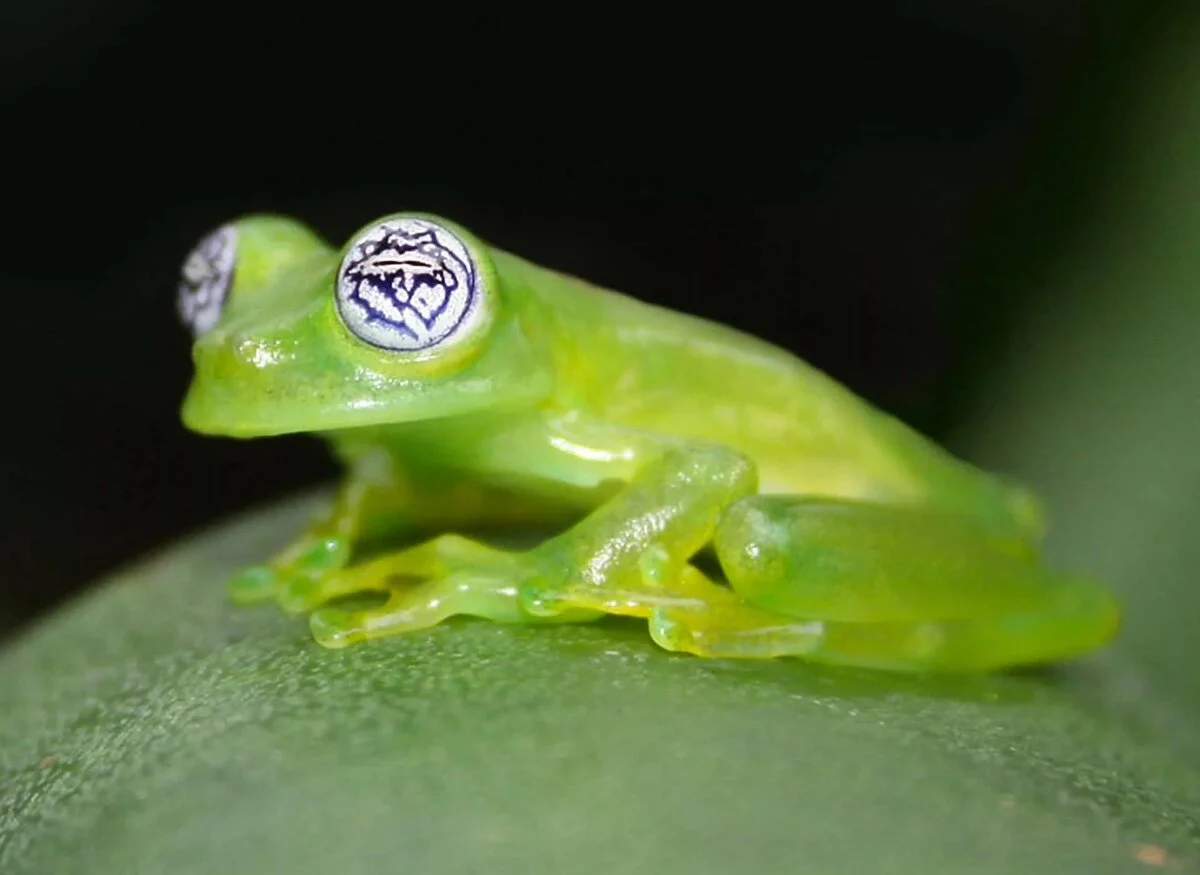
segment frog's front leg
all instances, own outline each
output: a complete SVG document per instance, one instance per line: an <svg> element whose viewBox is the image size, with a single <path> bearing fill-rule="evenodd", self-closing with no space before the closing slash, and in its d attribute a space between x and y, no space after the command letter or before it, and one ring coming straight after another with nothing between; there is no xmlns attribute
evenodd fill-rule
<svg viewBox="0 0 1200 875"><path fill-rule="evenodd" d="M553 501L537 496L527 496L473 481L459 474L432 469L412 471L382 447L373 447L350 458L343 481L333 499L320 515L295 539L265 564L242 569L230 582L231 597L242 604L274 599L291 614L310 610L335 594L353 591L366 578L340 575L353 559L357 546L366 538L410 538L428 532L515 523L556 524L579 513L571 500Z"/></svg>
<svg viewBox="0 0 1200 875"><path fill-rule="evenodd" d="M369 501L385 498L397 505L403 501L402 483L398 477L392 460L381 447L364 453L349 463L345 477L332 501L304 531L266 563L244 568L229 581L229 590L233 600L244 604L277 599L287 607L288 588L303 587L305 582L318 580L348 563L355 542L359 537Z"/></svg>
<svg viewBox="0 0 1200 875"><path fill-rule="evenodd" d="M724 599L729 592L714 586L699 588L700 575L688 566L689 559L709 541L724 508L756 489L752 463L736 452L715 446L682 447L659 453L627 486L574 526L527 552L506 552L450 535L326 577L317 596L321 600L368 590L387 590L390 599L381 607L351 613L334 609L317 610L311 620L315 638L329 647L429 627L454 614L469 614L503 622L579 622L610 613L645 618L656 608L699 610L712 598Z"/></svg>

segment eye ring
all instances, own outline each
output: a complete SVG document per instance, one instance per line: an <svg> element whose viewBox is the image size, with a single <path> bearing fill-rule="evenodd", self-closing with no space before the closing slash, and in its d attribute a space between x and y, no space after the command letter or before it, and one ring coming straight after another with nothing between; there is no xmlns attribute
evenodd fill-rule
<svg viewBox="0 0 1200 875"><path fill-rule="evenodd" d="M194 336L198 337L210 330L218 321L233 284L237 252L237 232L234 225L226 224L217 228L204 237L192 250L184 261L178 292L177 307L180 318L191 330Z"/></svg>
<svg viewBox="0 0 1200 875"><path fill-rule="evenodd" d="M350 243L338 271L336 287L336 309L343 323L357 338L374 346L400 353L420 353L460 341L474 332L483 314L485 289L482 271L470 246L449 228L428 219L410 216L387 219L360 232Z"/></svg>

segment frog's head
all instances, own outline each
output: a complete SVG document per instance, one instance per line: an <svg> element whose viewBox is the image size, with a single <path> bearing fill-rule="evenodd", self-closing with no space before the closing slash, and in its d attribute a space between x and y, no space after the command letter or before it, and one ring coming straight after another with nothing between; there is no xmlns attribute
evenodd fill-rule
<svg viewBox="0 0 1200 875"><path fill-rule="evenodd" d="M549 392L549 373L528 342L518 317L524 288L518 279L501 279L486 247L460 226L430 215L406 213L385 217L361 229L337 252L306 227L282 216L249 216L219 228L203 239L187 259L179 292L179 312L194 334L195 375L181 410L185 425L201 433L247 437L415 421L532 403Z"/></svg>

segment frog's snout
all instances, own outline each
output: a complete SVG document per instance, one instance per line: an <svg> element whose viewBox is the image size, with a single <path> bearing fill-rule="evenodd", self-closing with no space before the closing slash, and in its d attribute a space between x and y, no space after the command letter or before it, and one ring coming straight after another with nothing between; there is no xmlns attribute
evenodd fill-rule
<svg viewBox="0 0 1200 875"><path fill-rule="evenodd" d="M184 425L191 430L209 435L233 435L252 431L241 421L248 418L248 408L253 408L264 391L269 395L275 373L295 357L289 344L274 338L231 335L219 335L214 333L197 341L193 347L194 375L183 402L181 415Z"/></svg>

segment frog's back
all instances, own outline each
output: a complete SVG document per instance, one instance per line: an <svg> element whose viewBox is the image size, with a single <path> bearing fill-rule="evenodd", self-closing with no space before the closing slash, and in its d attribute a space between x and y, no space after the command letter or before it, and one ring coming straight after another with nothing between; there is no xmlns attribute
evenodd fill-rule
<svg viewBox="0 0 1200 875"><path fill-rule="evenodd" d="M758 463L762 491L816 494L884 501L927 501L990 518L1005 528L1038 526L1036 508L1025 494L959 460L891 416L877 410L836 381L788 351L730 327L666 309L520 261L553 324L549 334L566 403L577 404L610 421L638 428L722 443L739 449Z"/></svg>

